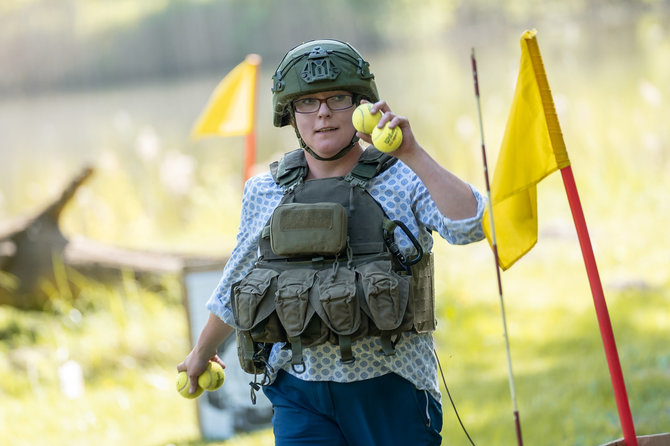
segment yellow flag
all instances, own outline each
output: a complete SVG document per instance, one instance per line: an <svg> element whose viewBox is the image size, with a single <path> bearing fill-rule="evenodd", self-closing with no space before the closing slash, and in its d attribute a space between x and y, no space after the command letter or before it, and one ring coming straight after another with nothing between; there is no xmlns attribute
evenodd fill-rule
<svg viewBox="0 0 670 446"><path fill-rule="evenodd" d="M515 92L491 186L491 202L495 237L493 237L488 209L485 213L483 223L485 233L490 244L497 245L499 265L506 270L533 247L537 240L537 213L536 184L552 172L570 165L536 39L536 30L524 32L521 38L521 62Z"/></svg>
<svg viewBox="0 0 670 446"><path fill-rule="evenodd" d="M206 136L230 136L247 135L253 130L255 107L255 97L257 77L257 73L261 60L259 55L252 54L225 76L211 95L208 103L192 129L191 136L195 138Z"/></svg>

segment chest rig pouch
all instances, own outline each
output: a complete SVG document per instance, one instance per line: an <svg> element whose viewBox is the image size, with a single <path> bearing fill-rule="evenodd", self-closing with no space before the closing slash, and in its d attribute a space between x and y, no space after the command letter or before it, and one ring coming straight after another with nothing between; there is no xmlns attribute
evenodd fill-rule
<svg viewBox="0 0 670 446"><path fill-rule="evenodd" d="M342 253L346 246L347 238L347 214L345 209L341 204L324 202L325 203L292 203L280 204L273 213L269 226L270 245L273 253L277 255L295 256L319 254L333 256Z"/></svg>
<svg viewBox="0 0 670 446"><path fill-rule="evenodd" d="M275 180L284 188L285 194L263 231L259 243L260 257L252 271L232 287L231 296L238 337L238 352L243 370L255 374L264 373L270 344L283 341L292 352L292 366L296 372L304 371L303 348L328 342L339 346L342 363L354 363L351 347L353 341L364 336L380 336L383 354L392 356L401 333L406 331L427 332L435 329L432 254L423 255L421 247L414 237L401 222L391 221L365 188L368 181L395 162L395 158L368 148L350 174L345 177L304 180L307 167L302 150L291 152L271 167ZM407 261L395 246L394 230L399 225L416 247L416 254Z"/></svg>

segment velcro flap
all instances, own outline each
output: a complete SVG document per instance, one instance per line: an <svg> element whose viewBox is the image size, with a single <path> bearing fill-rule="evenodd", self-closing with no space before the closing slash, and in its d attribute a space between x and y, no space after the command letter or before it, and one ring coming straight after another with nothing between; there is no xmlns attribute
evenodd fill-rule
<svg viewBox="0 0 670 446"><path fill-rule="evenodd" d="M338 203L289 203L278 206L273 213L270 223L270 242L271 248L276 255L289 256L295 256L311 254L328 255L335 255L342 252L346 246L347 234L347 213L343 206Z"/></svg>

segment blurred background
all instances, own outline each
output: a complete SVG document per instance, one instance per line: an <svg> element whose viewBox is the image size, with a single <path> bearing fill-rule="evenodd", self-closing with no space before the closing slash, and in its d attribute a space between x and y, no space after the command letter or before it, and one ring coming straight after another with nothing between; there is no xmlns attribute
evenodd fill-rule
<svg viewBox="0 0 670 446"><path fill-rule="evenodd" d="M493 169L514 90L520 55L519 39L524 30L535 28L581 198L609 308L638 435L670 431L670 235L665 226L670 219L670 128L670 0L507 0L341 1L337 2L236 0L2 0L0 12L0 221L11 222L47 207L87 165L95 171L67 203L58 219L64 238L82 237L123 249L222 257L232 250L239 221L244 140L236 137L190 140L189 131L221 78L251 52L262 56L257 105L257 172L297 145L293 131L272 127L270 77L285 52L302 41L332 37L352 43L371 64L381 96L398 112L408 117L421 144L449 170L484 191L479 131L470 62L471 48L476 50L489 167ZM37 312L0 304L0 444L109 445L201 445L194 402L181 399L173 389L175 367L191 349L184 294L178 274L162 274L148 285L127 271L113 282L63 269L43 289L48 296ZM537 247L502 276L522 428L527 444L599 445L622 436L585 270L560 175L554 174L538 186L540 236ZM515 444L493 255L485 242L459 248L436 242L439 326L436 336L447 382L466 427L477 444ZM444 444L468 445L445 394L444 401ZM229 439L225 444L273 444L271 432L262 431ZM0 270L0 287L10 294L15 285L10 275Z"/></svg>

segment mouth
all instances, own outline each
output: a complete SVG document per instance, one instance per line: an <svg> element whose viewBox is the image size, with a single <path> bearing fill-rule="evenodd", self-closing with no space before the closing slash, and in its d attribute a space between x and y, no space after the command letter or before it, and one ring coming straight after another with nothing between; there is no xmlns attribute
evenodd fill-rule
<svg viewBox="0 0 670 446"><path fill-rule="evenodd" d="M337 128L333 127L325 127L316 130L315 133L325 133L332 132L337 130Z"/></svg>

